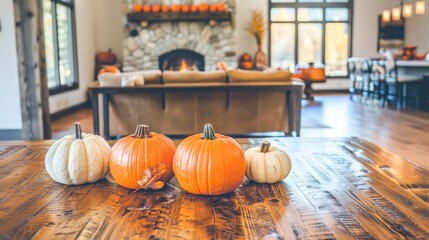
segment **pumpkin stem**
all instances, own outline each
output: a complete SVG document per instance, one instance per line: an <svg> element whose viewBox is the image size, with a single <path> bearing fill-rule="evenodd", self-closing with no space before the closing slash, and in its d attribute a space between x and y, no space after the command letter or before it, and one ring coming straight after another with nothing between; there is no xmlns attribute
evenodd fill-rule
<svg viewBox="0 0 429 240"><path fill-rule="evenodd" d="M203 139L213 140L216 139L216 138L213 126L210 124L205 124L204 126Z"/></svg>
<svg viewBox="0 0 429 240"><path fill-rule="evenodd" d="M149 126L147 125L138 125L134 134L134 137L141 138L149 138L151 137L150 130Z"/></svg>
<svg viewBox="0 0 429 240"><path fill-rule="evenodd" d="M79 122L75 122L74 124L75 128L75 138L78 139L82 139L82 133L81 126Z"/></svg>
<svg viewBox="0 0 429 240"><path fill-rule="evenodd" d="M260 152L261 151L263 153L269 152L271 147L271 145L269 141L263 141L261 148Z"/></svg>

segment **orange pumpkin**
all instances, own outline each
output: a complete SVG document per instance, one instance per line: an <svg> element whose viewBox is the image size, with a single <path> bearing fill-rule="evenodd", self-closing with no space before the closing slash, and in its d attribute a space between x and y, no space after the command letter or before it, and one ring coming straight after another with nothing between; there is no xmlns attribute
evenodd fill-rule
<svg viewBox="0 0 429 240"><path fill-rule="evenodd" d="M226 12L227 8L226 4L222 3L219 3L217 7L218 11L221 12Z"/></svg>
<svg viewBox="0 0 429 240"><path fill-rule="evenodd" d="M139 4L134 4L133 7L133 12L141 12L142 10L142 6Z"/></svg>
<svg viewBox="0 0 429 240"><path fill-rule="evenodd" d="M181 10L181 5L179 4L173 4L171 8L171 11L174 12L180 12Z"/></svg>
<svg viewBox="0 0 429 240"><path fill-rule="evenodd" d="M211 124L204 125L204 133L190 136L183 140L178 147L173 162L173 168L176 178L183 189L191 193L201 195L220 195L232 192L242 183L245 172L245 164L244 155L238 143L233 138L219 134L215 134Z"/></svg>
<svg viewBox="0 0 429 240"><path fill-rule="evenodd" d="M104 73L118 73L119 75L120 71L116 66L112 66L108 65L109 66L106 66L101 69L100 68L99 74Z"/></svg>
<svg viewBox="0 0 429 240"><path fill-rule="evenodd" d="M161 11L161 6L158 4L153 4L152 7L152 12L157 13Z"/></svg>
<svg viewBox="0 0 429 240"><path fill-rule="evenodd" d="M184 13L186 13L190 11L190 6L188 4L184 4L183 6L182 4L181 11Z"/></svg>
<svg viewBox="0 0 429 240"><path fill-rule="evenodd" d="M240 57L241 61L251 61L251 57L252 58L250 54L246 53L245 53Z"/></svg>
<svg viewBox="0 0 429 240"><path fill-rule="evenodd" d="M117 141L113 147L109 163L110 171L112 176L117 183L122 186L131 189L159 189L163 187L165 183L173 177L172 163L176 148L172 140L161 134L150 132L149 127L145 125L138 125L135 134L128 136Z"/></svg>
<svg viewBox="0 0 429 240"><path fill-rule="evenodd" d="M194 12L192 13L198 12L198 6L194 4L191 6L191 12Z"/></svg>
<svg viewBox="0 0 429 240"><path fill-rule="evenodd" d="M162 5L162 12L166 13L170 11L170 6L168 5Z"/></svg>
<svg viewBox="0 0 429 240"><path fill-rule="evenodd" d="M240 68L247 70L249 70L253 69L253 62L249 61L244 61L240 62Z"/></svg>
<svg viewBox="0 0 429 240"><path fill-rule="evenodd" d="M211 4L209 9L211 13L212 12L216 12L218 8L217 4Z"/></svg>
<svg viewBox="0 0 429 240"><path fill-rule="evenodd" d="M143 12L148 13L151 11L151 6L149 4L145 4L144 6L143 4Z"/></svg>
<svg viewBox="0 0 429 240"><path fill-rule="evenodd" d="M206 3L202 3L198 5L198 10L201 12L207 12L209 9L209 5Z"/></svg>

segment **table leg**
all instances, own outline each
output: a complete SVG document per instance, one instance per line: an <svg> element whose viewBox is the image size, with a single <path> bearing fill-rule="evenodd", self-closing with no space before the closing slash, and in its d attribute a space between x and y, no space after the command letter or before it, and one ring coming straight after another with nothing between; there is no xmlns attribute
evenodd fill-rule
<svg viewBox="0 0 429 240"><path fill-rule="evenodd" d="M93 116L93 128L94 134L99 135L99 112L98 97L98 93L94 91L92 91L92 97L91 97Z"/></svg>
<svg viewBox="0 0 429 240"><path fill-rule="evenodd" d="M105 93L103 95L103 114L104 132L104 138L109 139L110 139L110 133L109 129L110 125L109 124L109 94Z"/></svg>
<svg viewBox="0 0 429 240"><path fill-rule="evenodd" d="M288 135L293 136L294 128L294 106L292 98L292 92L289 90L287 91L286 92L287 105L288 111L287 109L288 115Z"/></svg>
<svg viewBox="0 0 429 240"><path fill-rule="evenodd" d="M304 90L305 98L310 101L313 101L314 99L313 92L314 90L312 88L312 81L308 80L305 80L305 86Z"/></svg>
<svg viewBox="0 0 429 240"><path fill-rule="evenodd" d="M302 105L301 103L302 97L301 92L301 88L297 88L294 93L295 97L296 106L295 119L295 126L296 136L298 137L300 136L301 120L301 109Z"/></svg>

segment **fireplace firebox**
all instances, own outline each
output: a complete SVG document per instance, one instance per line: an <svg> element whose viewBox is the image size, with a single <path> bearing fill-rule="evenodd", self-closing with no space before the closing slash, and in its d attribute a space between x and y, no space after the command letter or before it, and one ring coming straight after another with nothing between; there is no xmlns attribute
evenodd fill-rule
<svg viewBox="0 0 429 240"><path fill-rule="evenodd" d="M204 59L204 55L198 53L194 51L183 49L175 50L171 51L159 56L159 68L164 71L164 70L177 71L204 71L205 64Z"/></svg>

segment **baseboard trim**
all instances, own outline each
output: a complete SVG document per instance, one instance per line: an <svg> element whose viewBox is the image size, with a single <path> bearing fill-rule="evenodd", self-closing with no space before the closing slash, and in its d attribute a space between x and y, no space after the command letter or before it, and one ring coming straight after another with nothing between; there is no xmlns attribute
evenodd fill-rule
<svg viewBox="0 0 429 240"><path fill-rule="evenodd" d="M22 129L0 129L0 141L9 141L22 140Z"/></svg>
<svg viewBox="0 0 429 240"><path fill-rule="evenodd" d="M51 121L55 121L61 118L65 117L74 113L82 109L91 107L90 101L87 101L82 103L65 109L55 113L51 114Z"/></svg>
<svg viewBox="0 0 429 240"><path fill-rule="evenodd" d="M349 90L347 89L327 89L325 90L314 90L313 94L314 93L316 94L321 93L349 93Z"/></svg>

